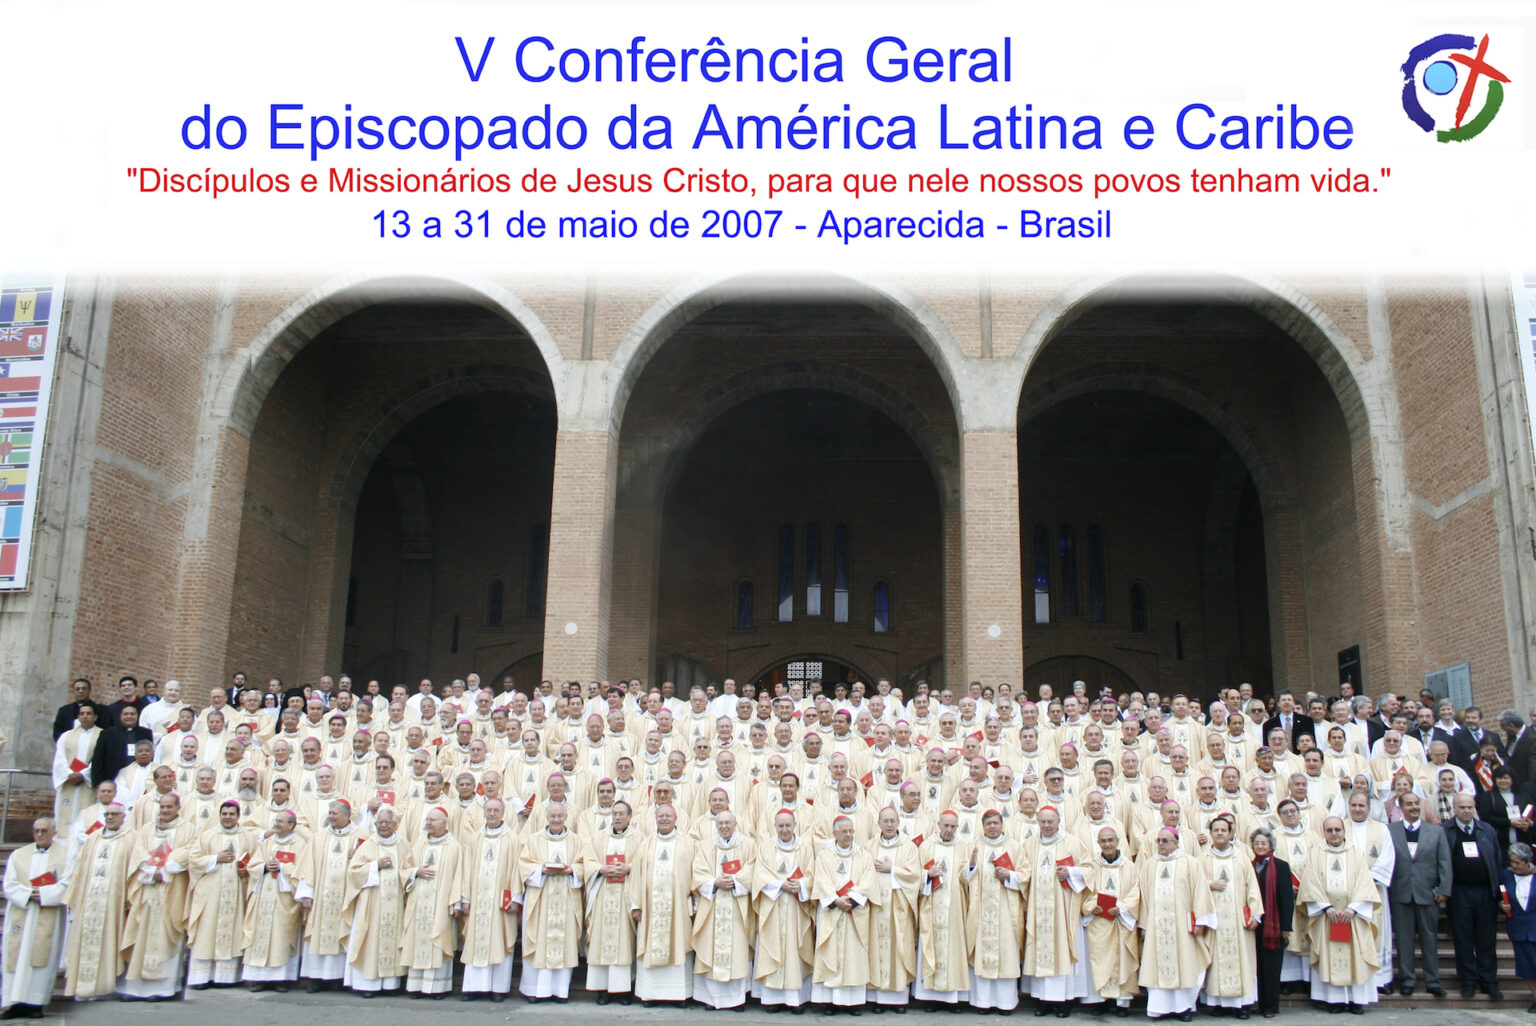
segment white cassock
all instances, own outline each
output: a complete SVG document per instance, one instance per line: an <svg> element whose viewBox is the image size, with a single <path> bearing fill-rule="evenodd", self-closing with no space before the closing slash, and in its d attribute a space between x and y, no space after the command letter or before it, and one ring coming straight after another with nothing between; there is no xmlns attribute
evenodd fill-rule
<svg viewBox="0 0 1536 1026"><path fill-rule="evenodd" d="M50 1002L63 954L67 930L63 916L58 916L46 965L34 966L33 949L43 909L54 909L62 904L67 882L65 873L55 871L56 882L37 887L42 907L31 902L32 881L51 873L51 862L57 863L64 842L56 838L52 844L60 846L60 851L39 851L34 844L18 849L7 864L4 875L4 894L6 901L4 944L0 946L0 957L4 957L3 1004L7 1008L19 1002L44 1009ZM13 966L11 946L13 934L19 934ZM24 866L22 855L31 850Z"/></svg>
<svg viewBox="0 0 1536 1026"><path fill-rule="evenodd" d="M1381 945L1381 967L1376 973L1372 982L1378 988L1392 985L1395 974L1395 966L1393 956L1393 933L1388 892L1395 868L1395 848L1384 824L1374 823L1380 832L1375 839L1376 852L1372 852L1372 821L1357 823L1345 816L1344 821L1352 844L1372 859L1371 873L1381 895L1379 933Z"/></svg>

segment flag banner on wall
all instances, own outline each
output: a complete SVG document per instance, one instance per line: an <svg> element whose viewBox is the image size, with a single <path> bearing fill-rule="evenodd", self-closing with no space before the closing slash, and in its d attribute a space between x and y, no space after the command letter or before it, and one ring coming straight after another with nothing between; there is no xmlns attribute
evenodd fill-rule
<svg viewBox="0 0 1536 1026"><path fill-rule="evenodd" d="M41 473L42 449L60 330L64 282L62 274L12 274L0 274L0 591L26 589Z"/></svg>

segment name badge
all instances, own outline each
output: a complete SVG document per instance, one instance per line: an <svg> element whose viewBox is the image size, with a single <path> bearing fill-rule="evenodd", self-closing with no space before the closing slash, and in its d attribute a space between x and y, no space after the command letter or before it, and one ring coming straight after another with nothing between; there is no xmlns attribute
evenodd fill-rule
<svg viewBox="0 0 1536 1026"><path fill-rule="evenodd" d="M1462 845L1464 857L1469 858L1480 858L1478 846L1475 841L1463 841Z"/></svg>

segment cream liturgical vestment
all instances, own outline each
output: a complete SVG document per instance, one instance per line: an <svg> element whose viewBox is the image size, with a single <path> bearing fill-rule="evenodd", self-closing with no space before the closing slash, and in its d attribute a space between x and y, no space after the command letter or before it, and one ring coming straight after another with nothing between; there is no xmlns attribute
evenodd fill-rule
<svg viewBox="0 0 1536 1026"><path fill-rule="evenodd" d="M683 1000L692 996L690 897L691 886L692 846L679 828L667 836L654 834L642 845L634 874L638 886L633 886L632 899L641 911L636 938L637 955L635 993L644 1000Z"/></svg>
<svg viewBox="0 0 1536 1026"><path fill-rule="evenodd" d="M969 857L969 849L934 837L919 848L920 870L924 875L918 910L919 942L918 954L919 974L912 996L918 1000L958 1003L969 999L970 976L965 927L966 917L966 891L959 877ZM930 868L939 869L939 876L930 878L926 875Z"/></svg>
<svg viewBox="0 0 1536 1026"><path fill-rule="evenodd" d="M1216 925L1208 936L1211 960L1204 987L1204 1002L1211 1007L1245 1007L1257 1002L1257 960L1252 925L1264 912L1262 898L1252 866L1252 857L1247 848L1230 843L1224 852L1209 846L1203 855L1211 881L1211 903L1216 916Z"/></svg>
<svg viewBox="0 0 1536 1026"><path fill-rule="evenodd" d="M1372 860L1347 841L1339 848L1324 846L1314 852L1303 871L1296 902L1307 910L1312 962L1311 993L1313 1000L1334 1004L1365 1004L1377 1001L1377 990L1372 978L1380 967L1376 920L1379 914L1379 891L1371 873ZM1325 912L1329 909L1349 909L1355 915L1347 924L1331 925Z"/></svg>
<svg viewBox="0 0 1536 1026"><path fill-rule="evenodd" d="M23 846L11 854L4 873L5 914L3 987L5 1007L24 1003L40 1010L49 1004L65 941L64 895L67 887L67 841L56 835L48 849L40 850L35 843Z"/></svg>
<svg viewBox="0 0 1536 1026"><path fill-rule="evenodd" d="M262 841L250 865L251 892L246 907L242 979L256 983L290 982L298 978L300 959L300 934L303 910L295 897L300 863L305 854L306 842L296 829L285 838L275 834ZM266 867L275 861L276 872L269 872Z"/></svg>
<svg viewBox="0 0 1536 1026"><path fill-rule="evenodd" d="M217 826L202 833L188 869L191 892L188 920L189 985L196 986L212 983L231 985L238 981L241 957L244 947L245 900L249 887L248 878L240 876L241 869L249 870L258 857L259 839L253 830L238 826L231 828ZM220 862L218 856L228 852L231 860Z"/></svg>
<svg viewBox="0 0 1536 1026"><path fill-rule="evenodd" d="M857 1006L865 1003L869 974L869 904L885 899L875 887L873 861L866 850L854 844L843 850L833 840L818 852L812 890L813 897L818 903L812 1001L843 1006ZM854 904L851 910L840 909L833 902L844 896Z"/></svg>
<svg viewBox="0 0 1536 1026"><path fill-rule="evenodd" d="M302 976L316 980L341 980L345 972L346 938L349 924L344 912L348 872L352 855L365 836L349 823L339 830L329 825L318 826L300 863L295 897L299 900L309 899L313 902L305 919Z"/></svg>
<svg viewBox="0 0 1536 1026"><path fill-rule="evenodd" d="M755 897L756 949L752 995L765 1005L803 1006L810 998L815 951L814 906L809 904L816 860L810 840L797 834L787 845L776 838L760 848L752 885Z"/></svg>
<svg viewBox="0 0 1536 1026"><path fill-rule="evenodd" d="M546 828L525 837L518 874L524 880L523 937L523 974L518 988L524 996L534 998L567 997L572 971L578 962L584 912L582 888L585 869L582 842L571 830L563 828L558 835ZM570 873L549 873L550 867L569 867Z"/></svg>
<svg viewBox="0 0 1536 1026"><path fill-rule="evenodd" d="M865 845L875 868L874 888L882 892L884 900L870 907L870 968L869 999L877 1004L906 1005L910 987L916 978L917 907L923 880L917 844L899 833L889 840L879 835Z"/></svg>
<svg viewBox="0 0 1536 1026"><path fill-rule="evenodd" d="M756 846L744 832L736 832L728 841L712 830L713 837L695 845L692 867L692 885L699 898L693 926L692 944L695 952L694 999L715 1008L736 1007L744 1003L751 981L751 938L755 930L750 887L756 865ZM733 885L729 890L715 885L719 877L730 877Z"/></svg>
<svg viewBox="0 0 1536 1026"><path fill-rule="evenodd" d="M1097 853L1084 870L1086 888L1083 895L1083 914L1090 917L1086 927L1091 993L1084 998L1085 1003L1097 1003L1101 1000L1114 1000L1123 1007L1139 992L1137 980L1140 958L1140 941L1136 926L1141 909L1140 892L1137 868L1122 848L1116 860L1107 861Z"/></svg>
<svg viewBox="0 0 1536 1026"><path fill-rule="evenodd" d="M414 868L412 848L398 832L385 839L376 830L353 853L348 870L345 914L349 927L347 956L346 985L356 991L373 992L399 989L404 971L401 956L405 893ZM381 866L386 856L391 865Z"/></svg>
<svg viewBox="0 0 1536 1026"><path fill-rule="evenodd" d="M588 971L586 989L599 993L628 993L632 990L633 966L636 957L635 926L631 913L637 903L632 896L635 888L644 886L635 869L642 838L632 824L622 834L606 829L592 835L584 864L586 875L585 893L586 951ZM603 874L604 867L622 867L629 870L627 875L608 879Z"/></svg>
<svg viewBox="0 0 1536 1026"><path fill-rule="evenodd" d="M494 829L488 826L465 837L461 843L458 885L463 898L468 904L461 926L463 948L460 960L465 967L462 991L506 994L511 988L512 960L518 934L518 919L512 909L514 899L523 889L517 874L519 865L519 842L512 829L504 823Z"/></svg>
<svg viewBox="0 0 1536 1026"><path fill-rule="evenodd" d="M120 993L135 997L170 997L181 989L184 968L188 889L186 868L197 851L197 829L192 823L180 818L166 826L146 827L135 834L134 865L138 868L129 879L126 898L131 908L124 927L123 943L131 946L127 967L118 987Z"/></svg>
<svg viewBox="0 0 1536 1026"><path fill-rule="evenodd" d="M1040 834L1024 845L1024 855L1029 867L1029 901L1025 911L1026 933L1021 986L1040 1001L1059 1002L1086 996L1088 988L1082 949L1084 940L1080 923L1081 895L1087 885L1081 868L1087 861L1087 853L1081 842L1062 828L1050 839ZM1067 869L1067 880L1058 880L1057 868Z"/></svg>
<svg viewBox="0 0 1536 1026"><path fill-rule="evenodd" d="M1208 939L1193 932L1197 926L1212 927L1215 923L1208 875L1198 858L1177 849L1169 855L1149 853L1142 860L1139 883L1144 935L1139 981L1148 993L1149 1015L1179 1014L1193 1009L1210 961Z"/></svg>
<svg viewBox="0 0 1536 1026"><path fill-rule="evenodd" d="M133 833L105 828L93 832L76 855L64 899L72 914L66 949L66 996L83 1000L110 995L124 967L124 928L128 876L138 864L131 861L134 851Z"/></svg>
<svg viewBox="0 0 1536 1026"><path fill-rule="evenodd" d="M453 914L460 900L460 883L457 878L460 864L460 845L453 833L445 832L440 837L423 836L412 849L413 879L408 883L401 937L402 965L407 971L406 990L416 993L436 994L451 991L453 955L457 948L457 925ZM424 869L432 869L431 878L421 875Z"/></svg>
<svg viewBox="0 0 1536 1026"><path fill-rule="evenodd" d="M1019 846L1004 833L990 840L984 834L976 839L974 869L968 859L963 877L968 893L966 923L968 960L971 967L970 1000L974 1007L1011 1010L1017 1007L1025 926L1024 899L1030 884L1030 868ZM1057 904L1067 904L1067 896L1056 897ZM1048 888L1055 878L1049 878L1040 885ZM999 880L999 869L1005 876Z"/></svg>

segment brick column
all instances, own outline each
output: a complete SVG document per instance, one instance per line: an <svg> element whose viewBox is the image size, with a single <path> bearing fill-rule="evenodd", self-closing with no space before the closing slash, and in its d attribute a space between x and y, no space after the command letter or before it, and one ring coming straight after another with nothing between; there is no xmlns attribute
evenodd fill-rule
<svg viewBox="0 0 1536 1026"><path fill-rule="evenodd" d="M1020 545L1017 439L1015 431L993 428L965 431L961 441L963 522L962 535L963 610L946 609L946 617L962 616L965 651L965 681L945 681L954 688L976 679L989 683L1008 682L1017 687L1023 681L1024 657L1022 638L1023 592Z"/></svg>
<svg viewBox="0 0 1536 1026"><path fill-rule="evenodd" d="M612 565L618 444L611 431L605 430L561 428L557 435L550 530L545 630L542 677L554 680L594 680L608 677ZM618 667L618 672L630 672L630 667Z"/></svg>

